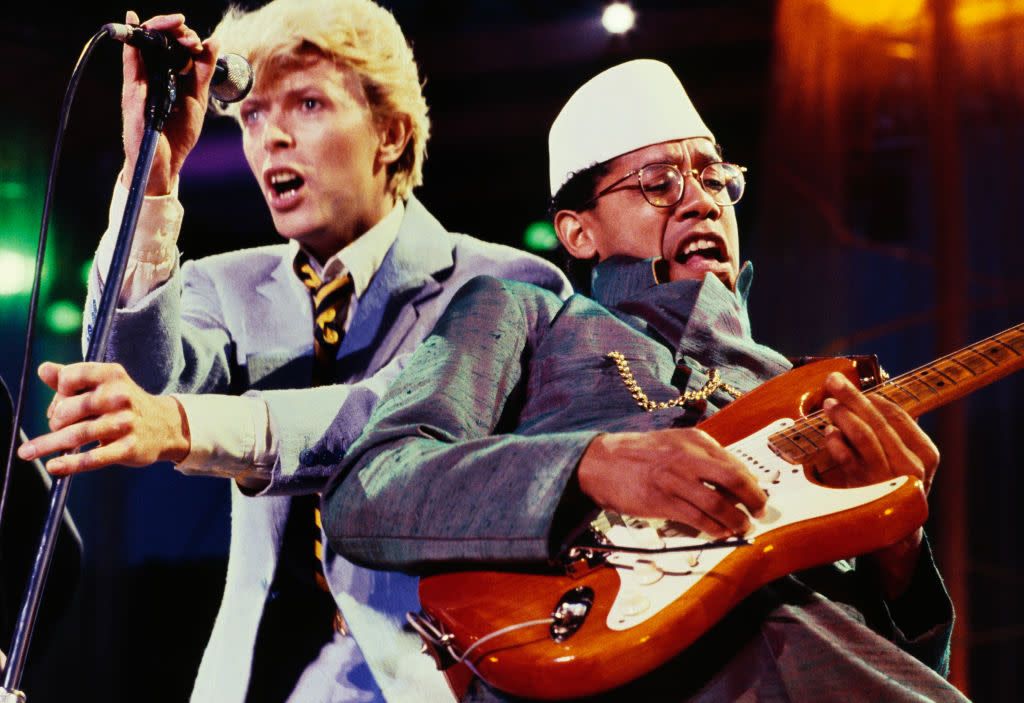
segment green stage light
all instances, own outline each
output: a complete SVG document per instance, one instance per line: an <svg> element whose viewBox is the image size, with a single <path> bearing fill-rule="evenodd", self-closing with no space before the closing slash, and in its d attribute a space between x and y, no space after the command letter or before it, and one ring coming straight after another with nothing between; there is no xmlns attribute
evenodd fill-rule
<svg viewBox="0 0 1024 703"><path fill-rule="evenodd" d="M548 222L539 221L529 224L524 233L523 240L527 249L533 251L552 251L556 249L559 243L553 225Z"/></svg>
<svg viewBox="0 0 1024 703"><path fill-rule="evenodd" d="M78 306L69 301L62 300L53 302L46 311L46 322L50 331L59 334L72 334L80 330L82 319L81 311Z"/></svg>
<svg viewBox="0 0 1024 703"><path fill-rule="evenodd" d="M26 184L16 181L5 181L0 183L0 199L11 200L25 200L28 190Z"/></svg>
<svg viewBox="0 0 1024 703"><path fill-rule="evenodd" d="M87 288L88 286L90 270L91 270L92 261L91 259L84 262L80 268L80 272L81 282L83 286Z"/></svg>

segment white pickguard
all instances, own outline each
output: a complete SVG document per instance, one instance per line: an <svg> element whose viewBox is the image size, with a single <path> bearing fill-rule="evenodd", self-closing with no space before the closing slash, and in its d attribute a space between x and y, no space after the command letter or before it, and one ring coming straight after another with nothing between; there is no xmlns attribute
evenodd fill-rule
<svg viewBox="0 0 1024 703"><path fill-rule="evenodd" d="M794 422L789 419L782 419L726 448L747 463L769 495L765 517L752 520L754 528L744 537L754 544L697 551L651 554L612 552L606 560L619 574L621 585L608 616L607 625L611 630L626 630L650 618L680 597L735 549L757 549L757 537L779 527L836 513L868 503L893 492L910 479L906 476L854 489L830 489L812 483L805 477L803 467L790 464L775 455L768 446L766 438ZM614 525L604 535L612 545L659 549L703 544L709 540L705 534L694 537L674 533L663 524L657 527L649 521L624 518L628 525Z"/></svg>

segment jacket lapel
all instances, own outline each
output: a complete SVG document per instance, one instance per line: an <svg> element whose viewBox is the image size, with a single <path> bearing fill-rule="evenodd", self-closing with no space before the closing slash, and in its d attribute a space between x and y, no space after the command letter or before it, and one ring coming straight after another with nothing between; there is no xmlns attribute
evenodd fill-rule
<svg viewBox="0 0 1024 703"><path fill-rule="evenodd" d="M268 333L276 338L293 342L247 354L245 362L248 376L248 386L261 389L301 387L309 383L312 374L313 356L312 327L312 304L307 290L295 275L292 266L293 247L282 244L280 260L268 276L258 279L254 285L258 309L271 315L273 319L260 319L267 329L258 331L246 329L245 335L255 335L259 340L249 340L252 345L261 346ZM303 348L296 348L294 340L308 340Z"/></svg>
<svg viewBox="0 0 1024 703"><path fill-rule="evenodd" d="M395 241L359 302L355 315L343 340L339 358L375 356L388 359L413 327L419 317L417 306L441 292L443 279L454 264L446 229L412 196L406 204L406 211Z"/></svg>

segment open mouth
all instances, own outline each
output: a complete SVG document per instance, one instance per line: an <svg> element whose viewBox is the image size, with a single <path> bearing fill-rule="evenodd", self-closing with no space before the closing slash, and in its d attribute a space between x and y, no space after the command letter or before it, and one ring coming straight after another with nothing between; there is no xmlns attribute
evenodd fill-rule
<svg viewBox="0 0 1024 703"><path fill-rule="evenodd" d="M712 237L698 237L688 241L676 254L675 261L684 265L698 258L715 261L721 263L725 263L727 258L725 247L719 239Z"/></svg>
<svg viewBox="0 0 1024 703"><path fill-rule="evenodd" d="M273 174L269 177L269 185L280 198L292 194L302 187L304 180L297 173L290 171L281 171Z"/></svg>

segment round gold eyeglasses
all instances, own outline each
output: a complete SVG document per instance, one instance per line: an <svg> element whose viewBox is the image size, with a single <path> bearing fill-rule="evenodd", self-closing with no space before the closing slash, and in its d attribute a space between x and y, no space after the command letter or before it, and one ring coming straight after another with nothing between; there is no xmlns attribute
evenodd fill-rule
<svg viewBox="0 0 1024 703"><path fill-rule="evenodd" d="M700 169L682 170L674 164L666 163L653 163L631 172L619 179L590 198L581 209L588 207L598 199L632 178L636 177L637 185L647 202L656 207L672 207L681 201L686 187L686 176L694 177L703 189L718 205L723 207L733 205L741 199L745 189L745 167L726 162L713 162Z"/></svg>

